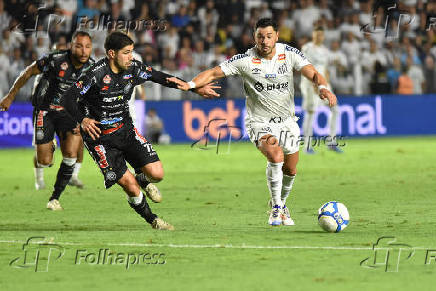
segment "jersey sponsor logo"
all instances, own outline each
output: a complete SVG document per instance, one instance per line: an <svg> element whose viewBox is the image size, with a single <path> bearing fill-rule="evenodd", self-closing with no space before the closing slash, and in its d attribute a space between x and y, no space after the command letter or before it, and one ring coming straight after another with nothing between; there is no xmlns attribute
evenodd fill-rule
<svg viewBox="0 0 436 291"><path fill-rule="evenodd" d="M261 69L257 68L253 68L255 69L252 69L251 73L252 71L252 74L261 74Z"/></svg>
<svg viewBox="0 0 436 291"><path fill-rule="evenodd" d="M234 55L233 57L228 60L229 63L240 59L249 56L246 54L236 54L238 55Z"/></svg>
<svg viewBox="0 0 436 291"><path fill-rule="evenodd" d="M105 91L109 89L109 86L105 86L101 88L101 91Z"/></svg>
<svg viewBox="0 0 436 291"><path fill-rule="evenodd" d="M259 82L256 82L254 85L255 89L259 92L263 91L265 89L266 91L279 90L287 89L289 86L289 82L277 83L273 83L267 84L265 85Z"/></svg>
<svg viewBox="0 0 436 291"><path fill-rule="evenodd" d="M278 74L284 74L288 72L288 69L286 63L282 64L278 69Z"/></svg>
<svg viewBox="0 0 436 291"><path fill-rule="evenodd" d="M89 89L90 89L91 85L92 84L89 84L85 86L81 92L80 90L80 94L82 95L86 94Z"/></svg>
<svg viewBox="0 0 436 291"><path fill-rule="evenodd" d="M36 125L38 127L43 127L44 123L44 116L46 115L47 111L39 111L38 114Z"/></svg>
<svg viewBox="0 0 436 291"><path fill-rule="evenodd" d="M105 75L103 79L103 81L105 84L109 84L111 80L111 77L109 75Z"/></svg>
<svg viewBox="0 0 436 291"><path fill-rule="evenodd" d="M60 66L62 70L66 71L68 68L68 63L67 62L63 62Z"/></svg>
<svg viewBox="0 0 436 291"><path fill-rule="evenodd" d="M65 76L65 71L61 70L60 72L59 70L58 76L62 78Z"/></svg>
<svg viewBox="0 0 436 291"><path fill-rule="evenodd" d="M261 64L261 59L259 58L252 58L252 63L255 64Z"/></svg>
<svg viewBox="0 0 436 291"><path fill-rule="evenodd" d="M109 167L105 153L106 153L105 149L103 145L98 145L94 147L94 149L96 152L99 158L99 159L98 163L100 168L105 168Z"/></svg>
<svg viewBox="0 0 436 291"><path fill-rule="evenodd" d="M286 57L285 54L279 54L278 56L278 60L281 61L281 60L285 60Z"/></svg>
<svg viewBox="0 0 436 291"><path fill-rule="evenodd" d="M116 118L108 119L104 119L99 122L104 125L108 125L112 124L117 123L123 120L123 118L122 117L118 117Z"/></svg>
<svg viewBox="0 0 436 291"><path fill-rule="evenodd" d="M304 54L297 49L293 47L286 45L285 49L288 51L290 51L294 53L299 55L300 56L304 59L306 60L307 59Z"/></svg>
<svg viewBox="0 0 436 291"><path fill-rule="evenodd" d="M119 100L123 100L123 95L118 95L120 96L111 97L107 97L103 98L103 102L111 102Z"/></svg>
<svg viewBox="0 0 436 291"><path fill-rule="evenodd" d="M271 117L269 121L269 123L281 123L285 120L281 117Z"/></svg>
<svg viewBox="0 0 436 291"><path fill-rule="evenodd" d="M274 73L270 74L265 74L265 78L270 79L276 78L278 76Z"/></svg>
<svg viewBox="0 0 436 291"><path fill-rule="evenodd" d="M263 83L257 82L254 84L255 89L259 92L263 91L264 90L264 86L261 84Z"/></svg>
<svg viewBox="0 0 436 291"><path fill-rule="evenodd" d="M141 78L146 80L150 78L152 75L146 72L142 71L140 71L139 76Z"/></svg>
<svg viewBox="0 0 436 291"><path fill-rule="evenodd" d="M131 78L132 76L132 74L128 74L126 75L125 76L124 74L123 79L127 80Z"/></svg>

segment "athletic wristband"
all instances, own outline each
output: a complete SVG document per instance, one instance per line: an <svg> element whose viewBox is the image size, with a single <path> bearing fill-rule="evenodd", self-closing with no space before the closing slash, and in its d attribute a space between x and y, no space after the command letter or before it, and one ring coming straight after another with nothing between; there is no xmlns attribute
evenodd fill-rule
<svg viewBox="0 0 436 291"><path fill-rule="evenodd" d="M323 85L319 85L318 88L320 92L322 88L323 89L326 89L330 91L327 87L328 86Z"/></svg>
<svg viewBox="0 0 436 291"><path fill-rule="evenodd" d="M195 89L196 87L196 86L195 82L191 81L189 81L188 84L190 88L191 89Z"/></svg>

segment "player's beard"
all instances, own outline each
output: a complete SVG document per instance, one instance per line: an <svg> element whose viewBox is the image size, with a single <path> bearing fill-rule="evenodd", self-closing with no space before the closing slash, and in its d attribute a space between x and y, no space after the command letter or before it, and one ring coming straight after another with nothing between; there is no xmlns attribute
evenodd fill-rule
<svg viewBox="0 0 436 291"><path fill-rule="evenodd" d="M124 65L122 65L116 58L114 61L115 66L121 71L124 71L128 69L131 63L132 62L127 63Z"/></svg>
<svg viewBox="0 0 436 291"><path fill-rule="evenodd" d="M76 62L81 63L79 64L84 64L88 62L89 58L89 56L78 56L73 54L72 56ZM82 60L82 59L86 59L87 60Z"/></svg>

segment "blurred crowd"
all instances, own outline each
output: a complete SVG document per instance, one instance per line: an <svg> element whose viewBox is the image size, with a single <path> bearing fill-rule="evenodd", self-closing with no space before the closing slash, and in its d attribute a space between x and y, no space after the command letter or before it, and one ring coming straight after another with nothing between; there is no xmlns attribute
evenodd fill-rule
<svg viewBox="0 0 436 291"><path fill-rule="evenodd" d="M26 66L51 50L55 44L59 47L67 47L73 31L79 28L88 30L93 38L93 58L97 60L105 55L103 44L106 34L113 27L130 30L130 34L135 41L135 49L138 58L156 68L189 80L202 70L216 65L238 53L242 53L254 45L252 36L254 23L261 17L272 17L278 22L280 41L300 49L306 43L310 41L313 27L322 25L325 30L325 46L329 48L329 76L334 92L342 95L383 94L413 94L436 93L436 3L432 0L271 0L146 0L48 0L42 1L0 0L0 95L6 94L15 79ZM170 99L174 100L198 98L195 94L165 88L147 81L145 85L146 99L151 100ZM242 83L238 78L227 78L221 82L223 96L230 98L244 98ZM31 94L32 82L28 82L16 99L27 100ZM299 89L297 76L296 95Z"/></svg>

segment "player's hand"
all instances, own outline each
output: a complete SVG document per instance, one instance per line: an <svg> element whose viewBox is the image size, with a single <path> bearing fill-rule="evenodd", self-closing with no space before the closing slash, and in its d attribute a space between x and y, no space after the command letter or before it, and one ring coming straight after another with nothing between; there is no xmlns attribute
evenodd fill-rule
<svg viewBox="0 0 436 291"><path fill-rule="evenodd" d="M319 93L320 98L324 100L328 100L329 106L332 107L336 105L337 103L337 99L335 94L334 94L329 90L325 88L322 88Z"/></svg>
<svg viewBox="0 0 436 291"><path fill-rule="evenodd" d="M188 91L190 88L187 82L185 82L175 77L171 77L166 79L167 81L168 82L176 84L178 89L185 91Z"/></svg>
<svg viewBox="0 0 436 291"><path fill-rule="evenodd" d="M194 92L208 99L216 97L220 97L220 93L219 95L214 89L220 89L221 87L222 86L216 85L218 83L210 83L200 88L198 88L194 89Z"/></svg>
<svg viewBox="0 0 436 291"><path fill-rule="evenodd" d="M80 126L78 123L77 125L73 130L73 134L76 135L80 134Z"/></svg>
<svg viewBox="0 0 436 291"><path fill-rule="evenodd" d="M85 118L82 120L81 127L93 140L95 140L100 137L101 131L102 130L96 125L101 123L93 119L87 118Z"/></svg>
<svg viewBox="0 0 436 291"><path fill-rule="evenodd" d="M11 105L13 101L13 100L10 96L9 94L7 95L3 98L1 99L0 104L0 111L7 111Z"/></svg>

